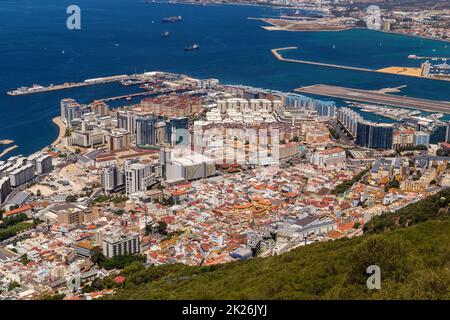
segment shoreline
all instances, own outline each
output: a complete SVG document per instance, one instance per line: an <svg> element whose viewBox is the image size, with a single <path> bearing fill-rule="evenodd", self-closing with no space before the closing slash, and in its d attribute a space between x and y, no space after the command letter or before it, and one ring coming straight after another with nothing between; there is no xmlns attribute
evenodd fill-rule
<svg viewBox="0 0 450 320"><path fill-rule="evenodd" d="M273 22L267 21L267 19L271 19L273 18L255 17L248 17L247 20L254 20L264 22L270 26L259 26L267 31L279 31L302 32L329 32L346 31L356 29L363 29L372 30L383 33L397 35L419 39L424 40L436 41L448 44L450 43L450 39L435 38L428 36L424 36L405 33L393 30L386 31L384 30L377 30L359 26L344 26L338 29L316 29L290 30L280 26ZM267 27L272 27L275 29L267 29ZM286 19L276 19L279 20L288 20Z"/></svg>
<svg viewBox="0 0 450 320"><path fill-rule="evenodd" d="M51 147L55 147L56 145L60 143L65 134L66 128L67 128L60 116L53 118L52 121L59 129L59 133L56 139L50 145Z"/></svg>

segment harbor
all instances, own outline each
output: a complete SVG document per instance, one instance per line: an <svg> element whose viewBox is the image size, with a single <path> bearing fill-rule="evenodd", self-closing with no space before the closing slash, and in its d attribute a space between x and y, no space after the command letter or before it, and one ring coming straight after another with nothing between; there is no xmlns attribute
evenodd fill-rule
<svg viewBox="0 0 450 320"><path fill-rule="evenodd" d="M11 96L15 96L31 94L53 91L60 90L89 86L108 83L117 82L125 86L140 84L144 84L151 81L150 78L153 73L149 72L148 73L128 75L119 75L113 76L88 79L81 82L67 82L63 84L55 85L51 84L46 86L35 84L30 87L23 86L16 89L8 91L7 94Z"/></svg>
<svg viewBox="0 0 450 320"><path fill-rule="evenodd" d="M346 101L350 107L357 108L364 112L375 114L385 118L390 119L396 121L401 121L404 119L415 116L419 116L421 113L420 111L395 107L396 108L390 108L385 106L356 103L350 101ZM437 114L433 114L435 118L439 118ZM440 118L444 115L440 114Z"/></svg>
<svg viewBox="0 0 450 320"><path fill-rule="evenodd" d="M392 106L408 108L430 112L449 113L450 111L450 102L444 101L437 101L401 96L390 94L381 93L377 91L365 90L318 84L319 85L305 86L294 90L297 92L344 99L348 100Z"/></svg>

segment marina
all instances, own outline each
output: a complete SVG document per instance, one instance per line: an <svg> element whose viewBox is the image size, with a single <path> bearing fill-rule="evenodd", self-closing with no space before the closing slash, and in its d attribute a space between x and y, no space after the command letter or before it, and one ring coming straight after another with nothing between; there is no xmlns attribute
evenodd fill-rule
<svg viewBox="0 0 450 320"><path fill-rule="evenodd" d="M391 94L387 94L376 91L355 89L328 85L318 84L299 88L294 90L298 92L344 99L348 100L379 104L391 106L410 108L429 112L450 113L450 102L444 101L436 101L402 96L398 96Z"/></svg>
<svg viewBox="0 0 450 320"><path fill-rule="evenodd" d="M397 121L400 121L408 117L417 116L421 114L421 112L417 110L406 109L400 108L390 108L385 106L373 105L357 103L346 101L350 107L357 108L364 112L376 114L382 117L390 119ZM440 116L442 117L442 113Z"/></svg>

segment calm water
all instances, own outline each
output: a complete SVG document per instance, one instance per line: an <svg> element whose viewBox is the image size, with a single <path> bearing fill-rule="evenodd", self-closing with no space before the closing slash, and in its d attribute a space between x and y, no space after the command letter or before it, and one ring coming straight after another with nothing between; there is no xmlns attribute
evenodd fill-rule
<svg viewBox="0 0 450 320"><path fill-rule="evenodd" d="M450 56L450 48L445 48L446 43L363 30L310 33L267 31L259 27L264 23L246 18L278 15L279 10L260 7L232 6L207 6L159 4L147 4L137 0L76 0L82 11L82 31L69 31L66 27L66 8L75 1L57 0L1 0L0 5L0 139L13 139L20 147L10 154L28 154L49 145L57 137L57 128L50 120L59 114L59 101L65 97L71 97L85 103L94 99L127 93L131 89L114 84L14 97L7 96L5 91L22 85L60 83L102 76L157 70L189 74L195 77L215 77L225 83L240 84L290 91L300 86L321 83L368 89L376 89L406 85L401 94L430 99L450 100L450 83L399 76L343 70L280 62L271 55L270 49L289 46L299 46L299 51L289 52L286 56L340 64L372 68L392 66L417 66L420 62L407 59L408 54ZM170 15L183 15L184 22L163 25L161 18ZM202 48L196 52L184 52L183 47L197 41ZM169 38L160 39L160 33L167 30L172 34Z"/></svg>

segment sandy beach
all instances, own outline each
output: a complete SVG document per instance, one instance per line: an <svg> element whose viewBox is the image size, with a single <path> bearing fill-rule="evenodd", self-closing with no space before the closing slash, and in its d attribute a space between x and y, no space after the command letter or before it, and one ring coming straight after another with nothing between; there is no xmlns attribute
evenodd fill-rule
<svg viewBox="0 0 450 320"><path fill-rule="evenodd" d="M10 147L9 147L4 150L4 151L0 153L0 158L1 158L18 147L19 146L15 145Z"/></svg>
<svg viewBox="0 0 450 320"><path fill-rule="evenodd" d="M51 144L51 146L55 146L59 143L60 143L62 138L64 137L66 129L66 126L62 120L62 118L60 117L56 117L52 119L52 122L58 126L59 130L59 134L55 141Z"/></svg>

